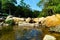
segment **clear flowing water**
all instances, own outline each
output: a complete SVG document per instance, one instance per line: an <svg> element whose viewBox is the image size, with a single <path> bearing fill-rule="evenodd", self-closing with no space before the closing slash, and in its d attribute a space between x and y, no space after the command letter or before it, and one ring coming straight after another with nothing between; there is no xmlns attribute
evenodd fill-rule
<svg viewBox="0 0 60 40"><path fill-rule="evenodd" d="M43 33L41 32L43 31L39 31L35 29L29 29L31 30L26 31L28 30L23 30L23 32L21 32L23 35L20 35L20 32L18 32L16 34L16 40L33 40L31 39L38 40L42 40L41 37Z"/></svg>
<svg viewBox="0 0 60 40"><path fill-rule="evenodd" d="M0 39L1 40L42 40L45 34L46 35L47 34L55 36L57 39L58 40L60 40L60 33L50 32L49 33L48 28L26 28L28 27L24 28L25 27L21 28L17 26L14 26L13 30L14 28L14 30L4 34L1 34Z"/></svg>

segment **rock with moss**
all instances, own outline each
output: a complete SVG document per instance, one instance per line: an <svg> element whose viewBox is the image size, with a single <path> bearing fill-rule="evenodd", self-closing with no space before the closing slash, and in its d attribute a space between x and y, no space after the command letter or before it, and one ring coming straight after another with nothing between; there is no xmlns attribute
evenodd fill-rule
<svg viewBox="0 0 60 40"><path fill-rule="evenodd" d="M54 27L50 27L49 31L60 32L60 25Z"/></svg>
<svg viewBox="0 0 60 40"><path fill-rule="evenodd" d="M10 15L6 18L5 23L6 23L10 25L13 25L14 23L14 21L11 15Z"/></svg>

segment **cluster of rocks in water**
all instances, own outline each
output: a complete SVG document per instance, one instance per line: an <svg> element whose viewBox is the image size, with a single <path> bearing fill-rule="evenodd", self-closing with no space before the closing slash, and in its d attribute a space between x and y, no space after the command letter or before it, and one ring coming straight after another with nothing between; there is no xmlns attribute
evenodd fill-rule
<svg viewBox="0 0 60 40"><path fill-rule="evenodd" d="M60 32L60 25L54 27L50 27L49 31L56 32Z"/></svg>
<svg viewBox="0 0 60 40"><path fill-rule="evenodd" d="M25 38L20 39L20 36L18 34L16 38L18 38L15 40L26 40L24 39L29 40L31 40L29 39L35 38L35 40L42 40L39 38L38 37L39 34L40 36L44 33L42 31L38 31L34 29L33 30L29 30L31 31L25 33L23 37ZM18 22L18 26L25 27L41 27L39 26L43 27L44 26L40 23L42 22L36 23L34 23L36 22L31 20L30 22L26 21L28 22L24 22L25 20L21 22ZM8 17L7 18L5 21L6 22L8 21L8 23L6 23L2 22L1 21L0 26L9 26L11 24L10 21L12 22L13 18L12 20L12 16ZM51 27L50 26L49 31L60 32L60 24L59 26ZM49 35L45 35L43 39L44 40L55 40L57 39L53 36Z"/></svg>

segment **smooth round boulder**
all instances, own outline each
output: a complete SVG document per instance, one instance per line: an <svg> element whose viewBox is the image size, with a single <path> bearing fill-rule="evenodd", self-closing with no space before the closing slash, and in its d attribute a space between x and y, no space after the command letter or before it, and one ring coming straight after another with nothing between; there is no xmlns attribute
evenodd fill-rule
<svg viewBox="0 0 60 40"><path fill-rule="evenodd" d="M45 35L43 39L44 40L55 40L57 39L53 36L49 35Z"/></svg>

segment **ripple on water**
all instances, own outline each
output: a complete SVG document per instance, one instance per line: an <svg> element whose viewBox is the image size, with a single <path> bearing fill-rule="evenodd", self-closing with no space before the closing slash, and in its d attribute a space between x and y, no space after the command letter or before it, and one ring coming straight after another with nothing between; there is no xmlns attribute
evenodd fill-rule
<svg viewBox="0 0 60 40"><path fill-rule="evenodd" d="M33 30L26 31L24 35L23 33L23 37L22 35L21 37L19 33L17 33L16 38L16 40L33 40L31 39L37 40L41 40L41 37L43 33L41 30L31 29Z"/></svg>

